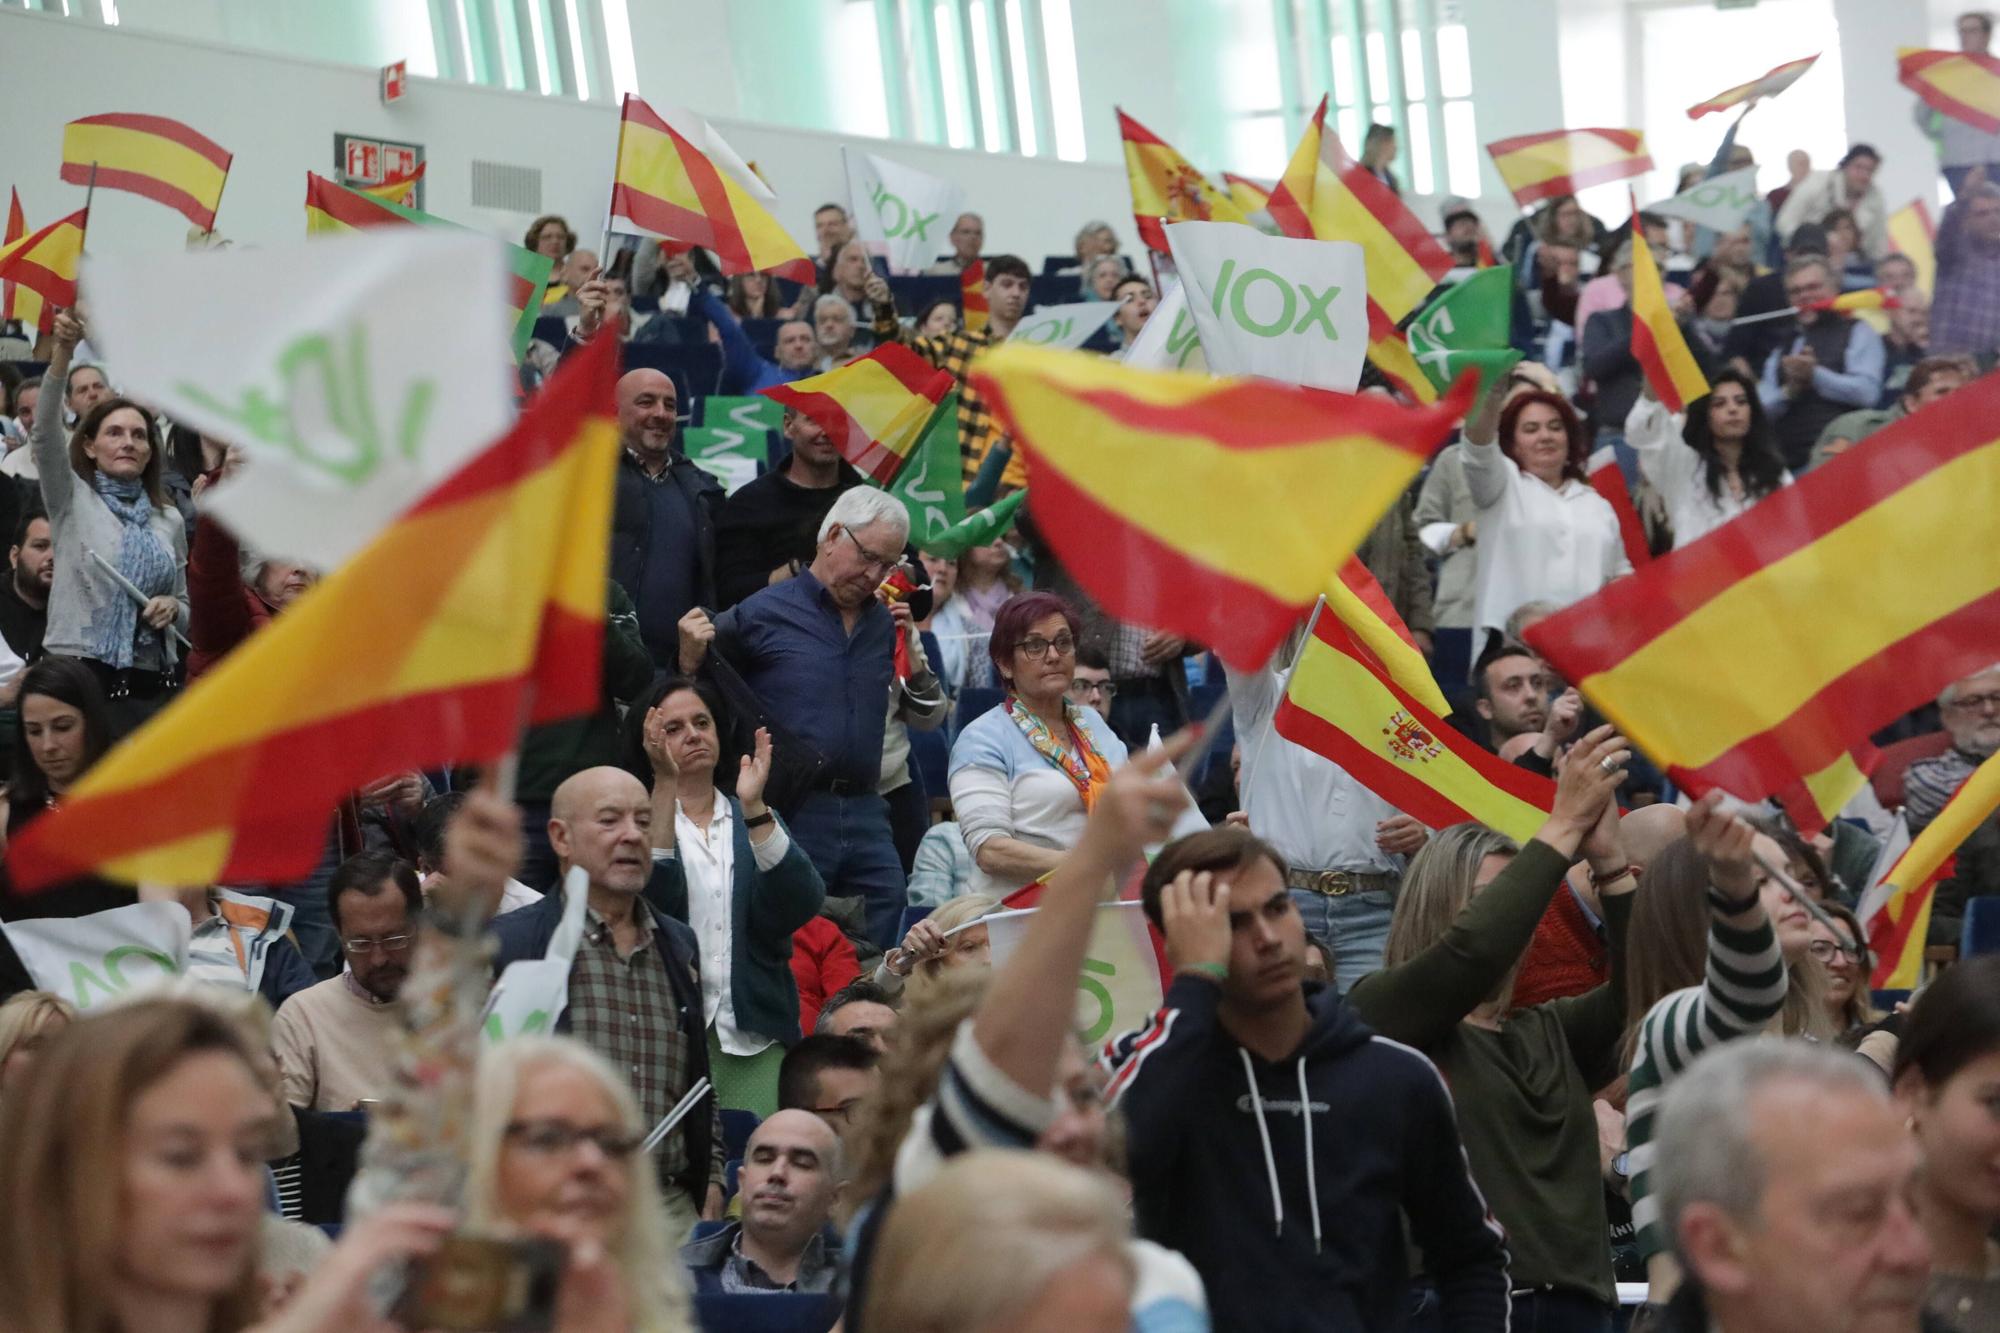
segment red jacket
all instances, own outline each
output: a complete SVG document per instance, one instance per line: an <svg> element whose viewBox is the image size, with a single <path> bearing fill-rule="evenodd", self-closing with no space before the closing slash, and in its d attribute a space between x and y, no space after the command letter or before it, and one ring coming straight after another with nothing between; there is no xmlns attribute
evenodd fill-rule
<svg viewBox="0 0 2000 1333"><path fill-rule="evenodd" d="M187 676L190 683L270 620L275 611L243 581L240 544L220 523L211 517L198 523L190 547L186 573L190 610Z"/></svg>
<svg viewBox="0 0 2000 1333"><path fill-rule="evenodd" d="M806 1036L813 1033L819 1014L827 999L860 976L857 952L836 923L824 916L816 916L793 934L791 965L799 996L801 1032Z"/></svg>
<svg viewBox="0 0 2000 1333"><path fill-rule="evenodd" d="M1512 1002L1515 1008L1525 1008L1551 1000L1584 994L1609 980L1610 960L1608 948L1590 921L1573 891L1566 885L1559 890L1537 927L1518 971Z"/></svg>

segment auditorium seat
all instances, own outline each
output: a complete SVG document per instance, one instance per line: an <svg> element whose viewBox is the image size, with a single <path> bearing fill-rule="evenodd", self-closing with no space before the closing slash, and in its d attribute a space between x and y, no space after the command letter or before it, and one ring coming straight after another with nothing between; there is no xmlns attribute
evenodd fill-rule
<svg viewBox="0 0 2000 1333"><path fill-rule="evenodd" d="M1963 919L1959 955L1961 961L1979 954L2000 952L2000 896L1974 896L1967 900Z"/></svg>
<svg viewBox="0 0 2000 1333"><path fill-rule="evenodd" d="M1876 796L1885 810L1894 812L1906 802L1905 777L1908 769L1915 762L1940 755L1950 748L1950 734L1944 730L1903 739L1881 748L1879 759L1869 778Z"/></svg>
<svg viewBox="0 0 2000 1333"><path fill-rule="evenodd" d="M899 921L897 937L898 942L908 935L911 928L917 923L927 918L934 909L930 906L912 905L904 909Z"/></svg>
<svg viewBox="0 0 2000 1333"><path fill-rule="evenodd" d="M741 1159L745 1154L749 1137L761 1122L761 1118L752 1111L724 1107L720 1112L726 1159Z"/></svg>
<svg viewBox="0 0 2000 1333"><path fill-rule="evenodd" d="M658 369L673 379L681 399L690 403L695 396L718 392L722 365L721 352L714 345L704 342L698 344L676 345L628 343L623 346L623 366L626 371L643 367Z"/></svg>
<svg viewBox="0 0 2000 1333"><path fill-rule="evenodd" d="M837 1296L788 1293L697 1293L693 1299L697 1323L704 1333L828 1333L842 1311Z"/></svg>

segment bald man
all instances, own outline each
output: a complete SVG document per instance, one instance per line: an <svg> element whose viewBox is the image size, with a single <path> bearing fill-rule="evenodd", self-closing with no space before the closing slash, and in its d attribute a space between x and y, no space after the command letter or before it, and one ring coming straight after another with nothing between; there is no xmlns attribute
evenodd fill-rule
<svg viewBox="0 0 2000 1333"><path fill-rule="evenodd" d="M586 927L571 967L567 1005L555 1026L591 1046L629 1080L649 1125L663 1119L696 1082L710 1075L701 993L696 972L697 940L689 926L653 911L642 897L654 872L651 832L652 794L623 769L600 767L582 771L559 785L552 798L548 834L564 877L575 866L588 874ZM717 1107L712 1096L683 1119L654 1154L676 1243L685 1239L698 1217L721 1218L723 1205L723 1151ZM511 962L544 957L563 911L564 894L552 891L542 901L495 918L496 975ZM468 801L460 818L479 818L486 807ZM495 828L494 838L513 836Z"/></svg>
<svg viewBox="0 0 2000 1333"><path fill-rule="evenodd" d="M739 1174L739 1195L743 1203L741 1221L683 1247L681 1255L698 1291L734 1293L828 1292L835 1282L838 1255L825 1233L843 1176L841 1141L823 1119L807 1110L780 1110L760 1123L749 1139Z"/></svg>
<svg viewBox="0 0 2000 1333"><path fill-rule="evenodd" d="M678 450L678 397L675 383L658 369L642 368L627 372L616 384L616 408L623 451L618 469L611 558L611 575L628 594L637 612L641 634L657 665L670 668L678 647L677 623L693 606L716 607L715 527L725 495L719 482Z"/></svg>
<svg viewBox="0 0 2000 1333"><path fill-rule="evenodd" d="M1586 863L1571 867L1563 889L1559 889L1535 931L1518 973L1513 1001L1517 1009L1587 992L1610 979L1610 960L1601 903ZM1666 847L1685 832L1685 812L1673 805L1657 804L1633 809L1621 818L1620 827L1625 850L1642 882L1647 865Z"/></svg>

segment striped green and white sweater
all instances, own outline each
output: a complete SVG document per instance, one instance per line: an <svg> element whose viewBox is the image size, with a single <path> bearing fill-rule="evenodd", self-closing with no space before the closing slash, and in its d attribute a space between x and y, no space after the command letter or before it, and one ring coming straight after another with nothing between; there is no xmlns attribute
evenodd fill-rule
<svg viewBox="0 0 2000 1333"><path fill-rule="evenodd" d="M1728 1040L1761 1032L1782 1009L1787 989L1786 966L1768 917L1750 930L1736 930L1718 921L1711 925L1704 983L1664 996L1643 1018L1629 1073L1626 1128L1631 1174L1631 1205L1642 1256L1648 1259L1670 1247L1660 1227L1658 1204L1650 1192L1655 1119L1666 1085L1704 1051Z"/></svg>

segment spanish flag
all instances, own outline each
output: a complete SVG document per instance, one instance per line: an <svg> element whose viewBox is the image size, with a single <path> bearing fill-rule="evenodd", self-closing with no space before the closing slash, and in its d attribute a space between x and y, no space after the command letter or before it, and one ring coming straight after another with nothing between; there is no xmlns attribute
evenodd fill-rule
<svg viewBox="0 0 2000 1333"><path fill-rule="evenodd" d="M82 118L66 125L63 137L61 179L73 184L97 186L137 194L176 209L197 226L211 231L233 155L187 125L164 117L141 114L113 113Z"/></svg>
<svg viewBox="0 0 2000 1333"><path fill-rule="evenodd" d="M1502 179L1523 209L1542 200L1573 194L1586 187L1639 175L1654 167L1639 130L1594 128L1556 131L1504 139L1486 146Z"/></svg>
<svg viewBox="0 0 2000 1333"><path fill-rule="evenodd" d="M1824 301L1810 303L1800 308L1848 313L1864 311L1901 308L1902 302L1897 295L1882 288L1877 287L1848 292Z"/></svg>
<svg viewBox="0 0 2000 1333"><path fill-rule="evenodd" d="M1757 79L1734 87L1688 108L1687 116L1693 119L1745 103L1775 96L1788 88L1809 69L1819 57L1819 52L1811 56L1778 65Z"/></svg>
<svg viewBox="0 0 2000 1333"><path fill-rule="evenodd" d="M1411 410L1374 395L1351 396L1263 380L1141 370L1095 355L1007 343L974 359L970 380L992 406L1030 461L1033 509L1040 530L1090 593L1116 618L1206 642L1234 668L1260 668L1452 428L1472 396L1469 379L1438 406Z"/></svg>
<svg viewBox="0 0 2000 1333"><path fill-rule="evenodd" d="M1934 247L1936 228L1926 203L1919 197L1891 214L1886 221L1890 250L1908 256L1917 269L1917 284L1925 293L1933 292L1936 267Z"/></svg>
<svg viewBox="0 0 2000 1333"><path fill-rule="evenodd" d="M1227 194L1219 190L1170 145L1119 109L1117 113L1138 232L1147 246L1160 253L1169 253L1164 227L1166 223L1191 220L1245 223L1246 215Z"/></svg>
<svg viewBox="0 0 2000 1333"><path fill-rule="evenodd" d="M1862 898L1857 913L1877 962L1870 986L1880 989L1912 989L1921 981L1923 954L1937 884L1952 873L1952 854L2000 805L2000 758L1989 757L1964 781L1936 817L1908 845Z"/></svg>
<svg viewBox="0 0 2000 1333"><path fill-rule="evenodd" d="M1611 507L1618 523L1622 545L1629 562L1635 570L1643 567L1653 559L1643 521L1637 510L1613 446L1607 443L1593 451L1585 464L1586 480Z"/></svg>
<svg viewBox="0 0 2000 1333"><path fill-rule="evenodd" d="M411 208L415 206L415 184L424 178L428 162L420 162L410 175L386 180L378 184L359 187L359 192L381 202Z"/></svg>
<svg viewBox="0 0 2000 1333"><path fill-rule="evenodd" d="M1372 665L1440 717L1452 711L1413 636L1374 575L1357 556L1349 557L1327 589L1324 606L1344 625Z"/></svg>
<svg viewBox="0 0 2000 1333"><path fill-rule="evenodd" d="M987 329L989 314L983 259L976 258L961 271L960 282L963 324L967 333Z"/></svg>
<svg viewBox="0 0 2000 1333"><path fill-rule="evenodd" d="M1454 730L1422 702L1382 673L1341 622L1321 615L1301 651L1274 723L1280 735L1333 761L1381 798L1436 830L1466 821L1480 822L1524 843L1547 820L1555 790L1553 782L1504 761Z"/></svg>
<svg viewBox="0 0 2000 1333"><path fill-rule="evenodd" d="M1232 200L1246 216L1268 208L1273 188L1251 178L1225 172L1222 177Z"/></svg>
<svg viewBox="0 0 2000 1333"><path fill-rule="evenodd" d="M1992 501L2000 486L2000 382L1988 378L1894 424L1758 503L1755 510L1529 629L1528 640L1629 737L1691 790L1716 785L1746 800L1762 799L1827 769L1877 729L1993 659L2000 614L2000 543L1977 539L1993 530ZM1940 533L1968 534L1965 541L1939 542Z"/></svg>
<svg viewBox="0 0 2000 1333"><path fill-rule="evenodd" d="M55 307L70 307L77 303L77 273L87 222L87 210L80 211L0 246L0 281L18 285Z"/></svg>
<svg viewBox="0 0 2000 1333"><path fill-rule="evenodd" d="M10 280L0 283L0 322L19 320L25 329L47 332L53 325L53 308L36 290ZM0 246L9 246L27 235L25 218L17 190L11 190L4 235L0 235Z"/></svg>
<svg viewBox="0 0 2000 1333"><path fill-rule="evenodd" d="M1689 347L1667 300L1661 275L1640 227L1635 202L1630 239L1633 253L1631 300L1633 319L1631 350L1654 394L1671 412L1685 412L1687 404L1709 392L1709 386Z"/></svg>
<svg viewBox="0 0 2000 1333"><path fill-rule="evenodd" d="M611 412L617 368L616 341L603 338L566 362L507 435L482 452L91 769L61 805L10 841L7 863L18 886L27 891L81 875L179 886L297 880L322 856L328 822L342 796L385 772L493 760L517 744L521 727L589 713L598 706L617 427Z"/></svg>
<svg viewBox="0 0 2000 1333"><path fill-rule="evenodd" d="M1880 758L1880 752L1864 740L1820 772L1808 775L1799 782L1776 793L1776 798L1799 833L1809 839L1826 828L1853 797L1862 789Z"/></svg>
<svg viewBox="0 0 2000 1333"><path fill-rule="evenodd" d="M309 171L306 204L308 234L334 234L367 227L409 225L459 228L459 224L367 193L344 187ZM511 273L508 291L509 308L516 314L513 341L516 359L525 353L547 292L554 261L533 251L509 244L507 250Z"/></svg>
<svg viewBox="0 0 2000 1333"><path fill-rule="evenodd" d="M674 125L629 93L623 103L611 206L613 225L623 222L624 230L697 244L715 253L724 274L764 271L807 285L817 282L814 263L785 231L766 206L776 200L745 164L740 172L730 169L739 162L700 117L676 109Z"/></svg>
<svg viewBox="0 0 2000 1333"><path fill-rule="evenodd" d="M1448 253L1397 196L1345 152L1336 135L1325 129L1327 101L1324 97L1269 200L1269 212L1283 235L1311 239L1354 241L1361 246L1364 258L1369 316L1369 359L1420 403L1433 403L1438 395L1409 350L1397 326L1422 305L1453 264Z"/></svg>
<svg viewBox="0 0 2000 1333"><path fill-rule="evenodd" d="M1899 81L1930 107L1944 115L1991 134L2000 133L2000 57L1952 51L1904 48L1898 48Z"/></svg>
<svg viewBox="0 0 2000 1333"><path fill-rule="evenodd" d="M761 393L817 422L851 465L882 486L892 483L956 381L951 373L936 367L901 344L889 343L850 363L815 376L763 389Z"/></svg>

